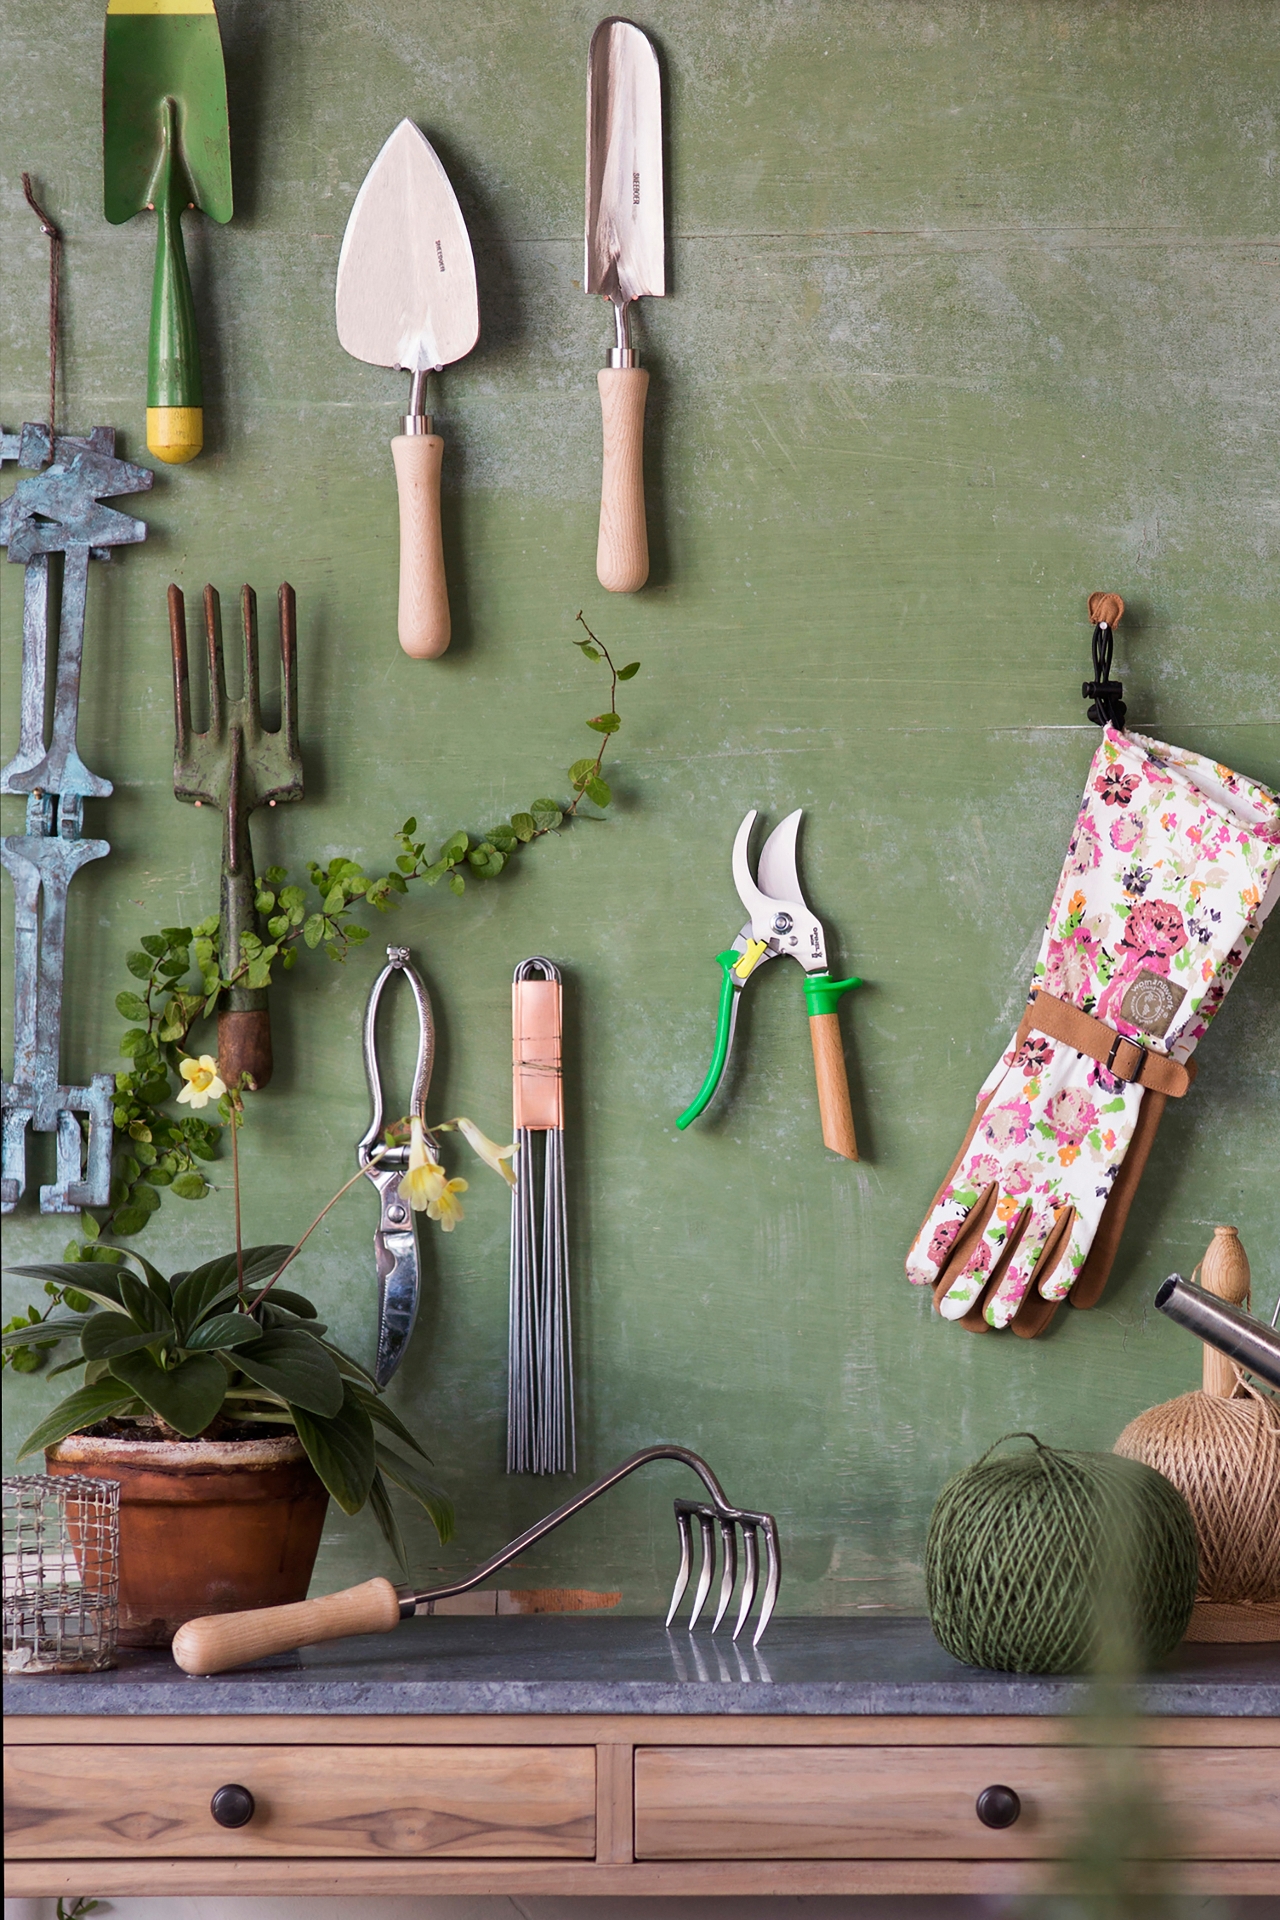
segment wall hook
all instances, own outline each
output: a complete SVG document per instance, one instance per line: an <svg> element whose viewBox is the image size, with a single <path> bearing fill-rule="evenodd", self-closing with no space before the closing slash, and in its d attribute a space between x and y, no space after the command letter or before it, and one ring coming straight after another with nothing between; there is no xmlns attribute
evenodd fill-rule
<svg viewBox="0 0 1280 1920"><path fill-rule="evenodd" d="M1124 613L1124 601L1117 593L1095 592L1088 599L1088 613L1094 624L1092 643L1093 679L1082 684L1082 697L1091 701L1087 717L1100 727L1110 725L1123 731L1126 714L1122 682L1110 678L1113 653L1114 631Z"/></svg>

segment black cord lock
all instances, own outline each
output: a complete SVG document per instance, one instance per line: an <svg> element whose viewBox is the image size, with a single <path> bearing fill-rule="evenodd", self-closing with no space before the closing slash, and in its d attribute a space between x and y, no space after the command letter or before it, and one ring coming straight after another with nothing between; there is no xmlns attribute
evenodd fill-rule
<svg viewBox="0 0 1280 1920"><path fill-rule="evenodd" d="M1082 697L1092 702L1087 711L1089 720L1102 727L1110 725L1122 731L1125 725L1126 705L1123 699L1123 683L1110 677L1113 654L1114 630L1124 612L1124 602L1118 594L1098 592L1090 596L1088 604L1089 616L1095 622L1092 640L1093 679L1082 684Z"/></svg>

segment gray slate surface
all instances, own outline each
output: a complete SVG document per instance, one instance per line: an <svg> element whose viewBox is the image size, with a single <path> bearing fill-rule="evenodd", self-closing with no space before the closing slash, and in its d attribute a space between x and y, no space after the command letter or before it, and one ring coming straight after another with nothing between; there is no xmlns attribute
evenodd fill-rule
<svg viewBox="0 0 1280 1920"><path fill-rule="evenodd" d="M165 1652L121 1652L117 1671L5 1681L7 1714L536 1714L1064 1714L1087 1710L1091 1690L1081 1680L1001 1674L965 1667L941 1650L924 1619L897 1617L865 1620L800 1617L774 1620L758 1652L702 1628L692 1637L682 1626L666 1632L659 1620L629 1617L414 1618L390 1634L329 1643L206 1680L185 1676ZM1280 1714L1280 1646L1184 1646L1133 1688L1132 1706L1159 1715L1264 1716Z"/></svg>

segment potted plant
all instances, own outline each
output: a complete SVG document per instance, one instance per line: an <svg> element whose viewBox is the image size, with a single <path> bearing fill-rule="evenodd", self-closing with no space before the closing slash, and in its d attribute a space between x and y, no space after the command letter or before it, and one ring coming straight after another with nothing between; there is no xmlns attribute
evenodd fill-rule
<svg viewBox="0 0 1280 1920"><path fill-rule="evenodd" d="M19 1458L43 1448L49 1474L79 1473L121 1481L120 1641L124 1645L165 1645L185 1619L306 1598L330 1496L350 1515L369 1505L402 1566L407 1555L388 1492L388 1481L420 1502L445 1542L453 1526L449 1498L420 1471L427 1455L361 1365L330 1341L310 1299L278 1283L306 1238L359 1173L338 1192L297 1244L241 1248L167 1276L134 1249L99 1248L95 1259L17 1267L13 1272L45 1282L52 1306L5 1331L4 1347L15 1359L64 1342L77 1344L78 1356L54 1371L84 1366L84 1382L45 1417L23 1443ZM409 1167L399 1190L410 1203L451 1230L462 1211L456 1197L467 1183L448 1179L430 1149L431 1136L416 1119L389 1131L410 1134ZM512 1148L498 1149L470 1123L452 1122L509 1181ZM223 1090L213 1061L201 1069L209 1094ZM233 1142L240 1101L232 1095Z"/></svg>

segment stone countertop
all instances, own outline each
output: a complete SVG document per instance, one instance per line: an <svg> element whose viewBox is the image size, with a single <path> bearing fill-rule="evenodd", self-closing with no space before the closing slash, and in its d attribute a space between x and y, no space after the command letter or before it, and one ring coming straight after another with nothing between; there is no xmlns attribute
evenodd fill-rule
<svg viewBox="0 0 1280 1920"><path fill-rule="evenodd" d="M389 1634L332 1642L207 1679L183 1675L165 1651L121 1652L118 1669L100 1674L5 1679L4 1710L13 1715L453 1714L1063 1715L1088 1706L1089 1685L1076 1679L1004 1674L966 1667L941 1650L924 1618L776 1618L758 1650L702 1628L695 1634L645 1617L567 1616L411 1619ZM1268 1716L1280 1714L1280 1646L1186 1645L1132 1687L1132 1707L1151 1714L1190 1716Z"/></svg>

